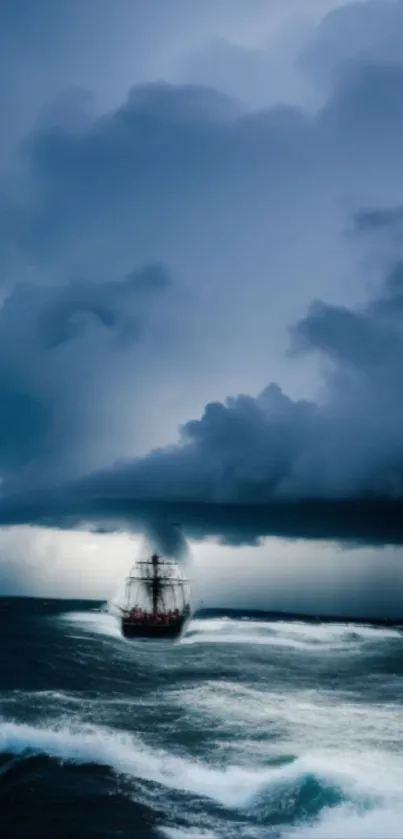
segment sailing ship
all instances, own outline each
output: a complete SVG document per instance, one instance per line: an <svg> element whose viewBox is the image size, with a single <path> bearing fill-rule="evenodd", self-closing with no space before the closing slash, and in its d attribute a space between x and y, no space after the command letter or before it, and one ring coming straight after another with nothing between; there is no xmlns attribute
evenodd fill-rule
<svg viewBox="0 0 403 839"><path fill-rule="evenodd" d="M179 637L190 614L190 589L189 582L184 576L178 563L154 553L150 558L136 562L125 582L125 592L123 608L121 608L121 629L124 637L132 639L169 639L174 640Z"/></svg>

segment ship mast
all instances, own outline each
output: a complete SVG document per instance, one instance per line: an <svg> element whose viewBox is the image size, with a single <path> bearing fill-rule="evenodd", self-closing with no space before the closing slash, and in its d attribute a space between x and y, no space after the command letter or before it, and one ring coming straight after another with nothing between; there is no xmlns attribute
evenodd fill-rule
<svg viewBox="0 0 403 839"><path fill-rule="evenodd" d="M129 610L131 587L133 583L139 585L147 592L154 617L158 615L159 609L166 608L165 598L164 596L165 592L170 591L175 605L177 604L177 598L180 591L181 609L185 604L185 586L188 581L184 578L175 578L172 574L172 563L162 559L156 552L149 559L141 560L136 563L136 567L143 569L139 576L135 574L128 576L126 584L126 610Z"/></svg>
<svg viewBox="0 0 403 839"><path fill-rule="evenodd" d="M158 611L158 603L161 592L162 586L162 582L159 575L159 558L157 554L153 554L152 559L152 569L153 571L151 587L152 585L152 594L153 614L156 615Z"/></svg>

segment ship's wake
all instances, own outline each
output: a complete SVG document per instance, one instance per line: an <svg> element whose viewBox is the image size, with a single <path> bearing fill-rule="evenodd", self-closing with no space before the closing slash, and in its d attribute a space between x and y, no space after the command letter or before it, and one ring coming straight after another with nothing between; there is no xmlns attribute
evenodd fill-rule
<svg viewBox="0 0 403 839"><path fill-rule="evenodd" d="M402 637L398 629L372 627L367 625L311 623L300 621L290 622L277 620L273 622L256 621L247 619L241 620L219 618L194 620L189 624L186 634L182 640L181 644L243 644L266 645L274 647L288 647L297 650L323 652L323 648L345 650L367 642L376 642Z"/></svg>

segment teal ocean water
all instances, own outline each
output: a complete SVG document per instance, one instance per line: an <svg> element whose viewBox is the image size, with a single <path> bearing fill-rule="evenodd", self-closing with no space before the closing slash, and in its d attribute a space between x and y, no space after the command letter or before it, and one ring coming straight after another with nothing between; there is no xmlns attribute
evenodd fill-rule
<svg viewBox="0 0 403 839"><path fill-rule="evenodd" d="M403 835L403 635L398 629L338 624L273 623L225 616L193 621L179 644L135 643L122 640L117 621L98 603L9 599L0 601L1 645L0 694L0 798L4 833L8 838L27 836L43 839L165 837L171 839L400 839Z"/></svg>

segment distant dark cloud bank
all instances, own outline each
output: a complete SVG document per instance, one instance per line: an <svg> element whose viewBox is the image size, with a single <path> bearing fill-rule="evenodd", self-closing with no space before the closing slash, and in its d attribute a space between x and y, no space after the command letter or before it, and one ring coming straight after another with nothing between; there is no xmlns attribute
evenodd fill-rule
<svg viewBox="0 0 403 839"><path fill-rule="evenodd" d="M272 535L378 545L403 543L403 2L370 0L336 7L313 26L293 57L292 67L318 94L313 107L302 101L264 102L265 78L273 79L277 53L214 42L214 50L187 54L188 79L137 81L123 103L94 111L91 97L78 88L56 95L21 132L10 120L7 160L0 160L0 524L139 529L159 520L180 523L185 534L197 538L212 536L237 544ZM26 57L23 34L10 11L3 30L3 69ZM214 33L214 7L201 22ZM11 90L4 92L3 115L9 114ZM182 39L191 43L192 23L187 20ZM24 106L14 74L16 106ZM261 84L261 102L248 95ZM279 340L288 331L287 346L279 350ZM222 2L220 22L231 9ZM235 81L238 72L244 83L238 92ZM243 10L236 5L240 28Z"/></svg>

